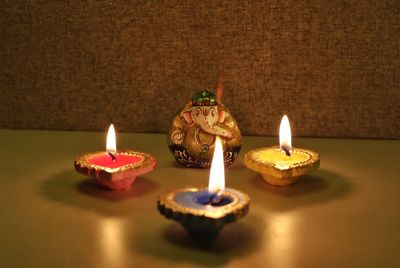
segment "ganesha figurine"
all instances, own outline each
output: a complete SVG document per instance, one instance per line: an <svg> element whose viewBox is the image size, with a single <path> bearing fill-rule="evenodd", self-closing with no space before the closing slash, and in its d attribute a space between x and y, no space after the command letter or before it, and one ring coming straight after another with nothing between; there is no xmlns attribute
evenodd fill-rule
<svg viewBox="0 0 400 268"><path fill-rule="evenodd" d="M213 150L215 145L216 135L220 136L224 146L224 157L225 165L231 165L237 157L241 148L240 140L241 134L238 126L235 120L229 111L222 103L220 99L222 92L222 88L216 95L209 91L204 90L194 95L191 100L178 111L173 120L169 130L167 139L169 148L178 163L186 167L205 168L209 167L211 163Z"/></svg>

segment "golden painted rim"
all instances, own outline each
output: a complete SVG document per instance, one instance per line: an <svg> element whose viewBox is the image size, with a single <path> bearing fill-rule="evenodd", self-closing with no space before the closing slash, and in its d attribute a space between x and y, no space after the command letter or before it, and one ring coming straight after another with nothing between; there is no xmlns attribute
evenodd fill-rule
<svg viewBox="0 0 400 268"><path fill-rule="evenodd" d="M101 171L112 174L119 173L134 169L145 168L152 165L156 162L155 158L151 155L146 153L133 151L129 150L119 150L117 153L121 155L137 156L142 157L141 161L133 164L130 164L115 168L111 168L98 165L89 162L89 159L95 156L101 155L105 153L105 151L98 151L82 155L78 157L74 160L75 166L79 166L81 168L90 170Z"/></svg>
<svg viewBox="0 0 400 268"><path fill-rule="evenodd" d="M272 162L261 160L258 156L261 151L273 148L280 148L277 146L272 146L270 147L264 147L255 149L250 151L245 154L244 158L244 162L245 166L251 169L260 173L272 176L276 178L284 178L300 176L308 173L313 171L319 167L320 161L320 157L319 153L313 151L308 149L298 148L292 148L292 150L301 153L305 153L310 157L306 160L283 167Z"/></svg>
<svg viewBox="0 0 400 268"><path fill-rule="evenodd" d="M208 187L200 186L199 187L193 186L187 186L189 187L180 188L168 191L160 196L158 200L159 205L163 206L170 210L174 213L185 214L189 214L195 216L217 219L225 217L227 215L234 213L240 218L246 214L245 212L242 216L239 212L242 211L247 211L248 207L249 207L250 199L248 195L242 192L235 189L229 188L225 188L222 194L230 197L233 201L227 205L215 207L214 206L212 210L207 204L202 208L196 208L186 207L180 204L175 201L175 196L180 193L187 192L191 192L202 191L207 190Z"/></svg>

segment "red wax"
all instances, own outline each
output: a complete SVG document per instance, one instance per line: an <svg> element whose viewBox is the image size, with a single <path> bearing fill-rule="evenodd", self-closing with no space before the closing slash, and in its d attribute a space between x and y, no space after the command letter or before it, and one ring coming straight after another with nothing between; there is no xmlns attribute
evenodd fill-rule
<svg viewBox="0 0 400 268"><path fill-rule="evenodd" d="M111 168L116 168L131 164L135 164L141 161L142 161L143 157L141 156L131 156L133 155L118 154L118 153L114 156L116 157L115 161L112 161L112 159L110 155L105 153L106 154L91 157L88 161L93 164L100 166Z"/></svg>

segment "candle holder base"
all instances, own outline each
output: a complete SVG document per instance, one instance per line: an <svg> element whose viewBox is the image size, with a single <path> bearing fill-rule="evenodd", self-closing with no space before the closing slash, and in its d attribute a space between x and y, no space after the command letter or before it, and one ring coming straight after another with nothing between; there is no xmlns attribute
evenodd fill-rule
<svg viewBox="0 0 400 268"><path fill-rule="evenodd" d="M210 223L204 222L193 222L187 221L189 222L180 222L183 227L187 232L190 237L199 247L204 248L211 248L217 238L221 229L223 228L225 224L218 226L214 223L208 222Z"/></svg>
<svg viewBox="0 0 400 268"><path fill-rule="evenodd" d="M299 179L300 177L301 176L293 177L284 178L274 177L267 174L261 174L264 180L268 183L275 186L287 186L295 184Z"/></svg>
<svg viewBox="0 0 400 268"><path fill-rule="evenodd" d="M130 178L125 178L117 181L113 181L106 179L99 178L95 178L95 182L101 187L108 190L118 191L123 190L128 190L133 187L132 186L133 182L135 181L136 177L128 177Z"/></svg>

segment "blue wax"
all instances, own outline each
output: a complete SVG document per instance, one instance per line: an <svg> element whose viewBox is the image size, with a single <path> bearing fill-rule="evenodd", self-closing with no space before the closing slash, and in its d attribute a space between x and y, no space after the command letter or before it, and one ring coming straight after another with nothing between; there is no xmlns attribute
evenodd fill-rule
<svg viewBox="0 0 400 268"><path fill-rule="evenodd" d="M222 206L226 205L232 202L232 199L229 197L225 195L219 195L208 192L205 193L196 197L194 201L203 205Z"/></svg>
<svg viewBox="0 0 400 268"><path fill-rule="evenodd" d="M218 207L226 205L233 201L231 197L223 194L219 196L211 193L206 190L198 191L195 192L189 191L177 193L174 199L179 204L188 207L198 209L203 209L207 206Z"/></svg>

